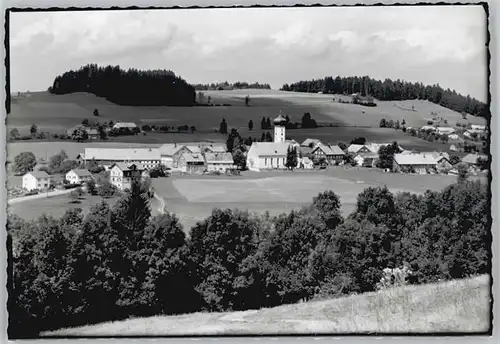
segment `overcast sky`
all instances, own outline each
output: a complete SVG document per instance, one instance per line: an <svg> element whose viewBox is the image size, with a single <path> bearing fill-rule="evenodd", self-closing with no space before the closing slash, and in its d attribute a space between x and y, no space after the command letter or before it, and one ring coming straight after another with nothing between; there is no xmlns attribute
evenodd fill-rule
<svg viewBox="0 0 500 344"><path fill-rule="evenodd" d="M46 90L57 75L88 63L119 65L123 68L133 67L141 69L170 69L191 83L204 83L220 81L242 81L268 83L276 89L286 83L328 76L359 76L368 75L377 79L397 78L429 84L438 83L443 87L486 101L486 20L484 10L479 6L383 7L227 9L56 12L11 13L10 26L11 92Z"/></svg>

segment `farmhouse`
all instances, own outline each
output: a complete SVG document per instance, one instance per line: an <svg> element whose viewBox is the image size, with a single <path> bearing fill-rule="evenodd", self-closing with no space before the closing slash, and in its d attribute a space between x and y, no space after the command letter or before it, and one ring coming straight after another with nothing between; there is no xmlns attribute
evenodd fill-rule
<svg viewBox="0 0 500 344"><path fill-rule="evenodd" d="M259 171L262 169L282 169L286 168L286 164L287 152L290 145L285 139L285 129L286 119L280 113L274 121L274 142L253 142L247 154L247 167L252 171Z"/></svg>
<svg viewBox="0 0 500 344"><path fill-rule="evenodd" d="M137 126L135 123L131 122L118 122L114 124L112 128L115 129L124 129L126 128L131 130L137 128Z"/></svg>
<svg viewBox="0 0 500 344"><path fill-rule="evenodd" d="M92 174L86 169L73 169L66 174L65 179L71 184L80 184L87 181L92 180L93 178Z"/></svg>
<svg viewBox="0 0 500 344"><path fill-rule="evenodd" d="M436 130L437 133L443 135L450 135L455 133L455 129L450 127L437 127Z"/></svg>
<svg viewBox="0 0 500 344"><path fill-rule="evenodd" d="M194 173L202 173L206 170L205 161L201 154L185 153L178 159L178 167L181 172Z"/></svg>
<svg viewBox="0 0 500 344"><path fill-rule="evenodd" d="M357 166L368 167L375 167L376 165L377 160L379 157L377 153L370 152L368 153L361 153L357 154L354 158L354 162L355 161Z"/></svg>
<svg viewBox="0 0 500 344"><path fill-rule="evenodd" d="M486 130L486 126L484 125L471 125L471 129L472 131L481 132L485 132Z"/></svg>
<svg viewBox="0 0 500 344"><path fill-rule="evenodd" d="M145 169L142 165L133 163L116 163L111 166L110 171L110 183L118 188L118 189L123 191L131 188L133 180L140 181L146 174Z"/></svg>
<svg viewBox="0 0 500 344"><path fill-rule="evenodd" d="M423 153L401 154L395 154L394 157L393 172L413 173L424 174L431 173L435 171L441 170L452 167L446 153L441 153L433 152L431 153Z"/></svg>
<svg viewBox="0 0 500 344"><path fill-rule="evenodd" d="M50 175L43 171L33 171L25 174L22 179L22 188L29 191L34 190L41 190L46 189L50 187Z"/></svg>
<svg viewBox="0 0 500 344"><path fill-rule="evenodd" d="M179 145L175 143L171 144L163 144L159 149L161 164L169 168L178 168L178 162L181 156L185 153L192 153L187 147L183 145Z"/></svg>
<svg viewBox="0 0 500 344"><path fill-rule="evenodd" d="M429 131L433 132L437 130L436 129L434 126L427 125L420 127L420 131L424 131L425 132Z"/></svg>
<svg viewBox="0 0 500 344"><path fill-rule="evenodd" d="M337 146L332 146L320 144L315 147L311 151L310 155L315 162L319 161L324 158L328 163L332 164L334 163L338 163L344 160L345 153Z"/></svg>
<svg viewBox="0 0 500 344"><path fill-rule="evenodd" d="M468 154L462 158L462 162L468 165L470 169L471 168L479 168L481 164L481 162L480 160L486 161L488 160L488 156L487 155L475 154Z"/></svg>
<svg viewBox="0 0 500 344"><path fill-rule="evenodd" d="M85 165L90 161L94 160L95 161L106 168L110 168L112 164L121 162L126 163L142 164L146 168L150 169L159 165L161 161L160 150L156 148L85 148L85 152L77 157L77 159L82 160Z"/></svg>
<svg viewBox="0 0 500 344"><path fill-rule="evenodd" d="M371 152L369 148L365 145L356 144L352 144L348 146L347 151L348 153L352 153L356 154L361 153L369 153Z"/></svg>
<svg viewBox="0 0 500 344"><path fill-rule="evenodd" d="M316 139L307 138L307 139L303 141L300 145L302 147L308 147L312 148L323 143L320 140Z"/></svg>
<svg viewBox="0 0 500 344"><path fill-rule="evenodd" d="M459 150L457 149L456 145L452 144L453 145L450 145L449 149L450 151L454 151L455 152Z"/></svg>
<svg viewBox="0 0 500 344"><path fill-rule="evenodd" d="M224 173L228 170L232 169L236 169L233 158L231 153L227 152L223 153L206 153L205 156L207 167L208 172L215 171L224 172Z"/></svg>

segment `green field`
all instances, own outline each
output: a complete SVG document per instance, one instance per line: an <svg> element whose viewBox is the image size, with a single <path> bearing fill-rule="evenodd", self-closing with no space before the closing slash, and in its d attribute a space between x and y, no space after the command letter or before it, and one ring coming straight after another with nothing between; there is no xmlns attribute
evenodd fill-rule
<svg viewBox="0 0 500 344"><path fill-rule="evenodd" d="M145 136L123 136L111 139L111 141L131 143L152 143L179 142L208 140L224 142L226 137L216 133L223 117L227 121L229 128L237 128L242 136L261 137L260 121L262 117L276 117L281 110L295 122L300 122L303 114L308 111L317 122L342 126L288 131L286 136L301 141L311 136L330 143L349 142L356 137L365 137L368 141L387 142L396 140L409 149L434 150L447 150L449 145L428 142L395 130L379 128L380 119L405 120L408 126L423 126L431 116L429 112L436 112L439 116L447 119L450 126L463 119L461 115L448 109L426 101L414 100L391 102L378 102L378 106L373 108L333 102L332 98L342 96L287 92L270 90L236 90L234 91L205 91L205 96L211 96L212 103L233 105L228 107L143 107L121 106L109 102L92 94L78 93L63 95L53 95L46 92L33 93L30 97L13 98L11 112L7 117L7 129L18 128L22 134L29 134L29 129L32 124L36 124L40 131L48 131L54 133L63 133L68 128L80 123L84 119L97 119L101 121L133 121L139 124L149 124L177 126L182 125L196 126L197 133L150 133ZM469 123L486 124L485 119L470 116ZM254 121L254 131L248 132L248 120ZM250 106L244 106L245 95L250 95ZM94 117L92 113L97 107L101 117ZM413 105L416 111L411 111Z"/></svg>
<svg viewBox="0 0 500 344"><path fill-rule="evenodd" d="M340 198L342 205L342 211L345 217L355 209L357 195L367 187L387 185L392 192L408 191L421 194L428 189L439 190L456 181L456 176L424 175L419 176L387 173L379 171L360 168L350 168L336 167L323 171L269 172L252 173L247 171L238 177L217 177L175 176L168 178L153 179L153 185L157 194L162 197L165 202L168 211L176 214L187 231L199 221L209 216L214 207L247 210L251 212L263 213L269 211L272 216L295 209L311 203L314 196L326 190L333 190Z"/></svg>
<svg viewBox="0 0 500 344"><path fill-rule="evenodd" d="M103 198L99 196L92 196L86 195L81 199L80 203L72 203L72 199L69 197L69 193L64 195L61 195L33 200L25 201L7 206L7 212L15 214L27 221L34 220L44 214L53 216L55 218L59 218L63 216L67 209L81 208L86 215L91 207L101 202ZM112 206L117 201L117 197L105 199L105 201Z"/></svg>
<svg viewBox="0 0 500 344"><path fill-rule="evenodd" d="M417 286L409 286L329 300L309 302L265 309L222 313L198 313L175 316L161 316L131 319L73 328L62 329L41 334L52 336L131 336L214 335L254 335L265 334L269 335L288 334L339 334L396 333L485 332L490 329L490 278L486 275L469 279Z"/></svg>

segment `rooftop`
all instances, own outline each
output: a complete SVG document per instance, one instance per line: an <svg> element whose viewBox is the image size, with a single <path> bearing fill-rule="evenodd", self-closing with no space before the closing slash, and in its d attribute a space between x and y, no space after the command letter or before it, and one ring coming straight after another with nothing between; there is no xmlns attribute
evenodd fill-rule
<svg viewBox="0 0 500 344"><path fill-rule="evenodd" d="M81 177L92 176L92 174L86 169L74 169L70 171L74 172L77 176Z"/></svg>
<svg viewBox="0 0 500 344"><path fill-rule="evenodd" d="M30 174L36 178L49 178L50 176L47 172L43 171L32 171L25 174Z"/></svg>
<svg viewBox="0 0 500 344"><path fill-rule="evenodd" d="M248 154L254 154L258 156L286 156L289 145L288 143L276 142L254 142L250 148Z"/></svg>
<svg viewBox="0 0 500 344"><path fill-rule="evenodd" d="M122 161L139 161L160 160L160 150L157 148L85 148L84 156L85 160L93 160L91 159L99 160Z"/></svg>
<svg viewBox="0 0 500 344"><path fill-rule="evenodd" d="M231 153L227 152L228 153L206 153L205 156L207 163L229 163L233 164L234 162L233 158Z"/></svg>

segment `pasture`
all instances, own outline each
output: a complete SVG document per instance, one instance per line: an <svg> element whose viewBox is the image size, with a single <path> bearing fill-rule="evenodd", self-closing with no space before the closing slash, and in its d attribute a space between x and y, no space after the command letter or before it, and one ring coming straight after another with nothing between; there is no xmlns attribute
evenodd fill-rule
<svg viewBox="0 0 500 344"><path fill-rule="evenodd" d="M63 216L66 210L78 208L82 208L84 216L88 213L91 207L101 202L103 198L99 196L85 195L80 201L80 203L73 203L68 193L63 195L60 195L51 197L25 201L13 204L7 206L7 212L17 215L26 221L35 220L44 214L52 216L55 218L59 218ZM103 199L111 206L118 200L118 196L113 198Z"/></svg>
<svg viewBox="0 0 500 344"><path fill-rule="evenodd" d="M487 274L473 278L423 285L402 287L334 299L279 306L266 309L219 313L206 313L202 312L172 316L159 316L144 318L138 318L46 332L42 336L123 336L220 335L330 334L407 333L486 332L490 327L490 278Z"/></svg>
<svg viewBox="0 0 500 344"><path fill-rule="evenodd" d="M176 126L187 125L196 127L197 133L149 133L145 136L122 136L109 139L114 142L159 144L169 142L179 142L209 140L217 142L225 142L226 136L216 133L223 117L227 120L228 128L237 128L242 136L260 138L261 134L260 123L262 117L275 118L281 109L294 122L300 122L303 114L308 111L317 122L338 126L313 129L287 130L287 136L298 141L312 136L331 143L349 142L356 137L365 137L368 141L385 142L396 140L410 149L435 150L446 150L450 146L437 143L431 143L392 129L379 128L380 119L406 121L407 125L417 127L424 125L434 112L448 121L448 125L455 125L457 121L464 122L460 114L429 102L418 100L396 101L377 101L378 106L372 108L358 105L335 103L332 99L344 96L288 92L271 90L235 90L233 91L204 91L206 97L210 96L215 104L229 104L233 106L195 107L145 107L119 106L91 94L77 93L62 95L53 95L46 92L33 93L29 98L13 98L11 112L7 117L7 129L17 128L24 135L29 134L29 129L32 124L36 124L40 131L48 131L54 133L63 133L68 128L80 123L84 119L104 121L133 121L140 125L149 124ZM473 124L486 124L485 119L471 116L466 120ZM245 95L250 95L250 106L244 106ZM249 119L253 121L254 130L249 133L248 126ZM93 110L97 108L101 117L93 117Z"/></svg>
<svg viewBox="0 0 500 344"><path fill-rule="evenodd" d="M312 200L318 193L328 190L332 190L340 197L343 215L346 216L355 210L358 193L371 186L386 186L394 193L405 191L421 194L428 189L439 190L456 181L456 177L435 175L408 175L387 173L370 169L334 167L324 171L266 172L244 172L240 177L234 176L230 177L224 176L217 177L175 176L164 178L153 179L153 186L157 194L165 200L167 211L177 214L186 232L199 221L209 216L214 207L246 210L261 214L269 211L270 215L276 215L295 209L299 209L304 205L310 204ZM153 212L157 214L156 207Z"/></svg>

